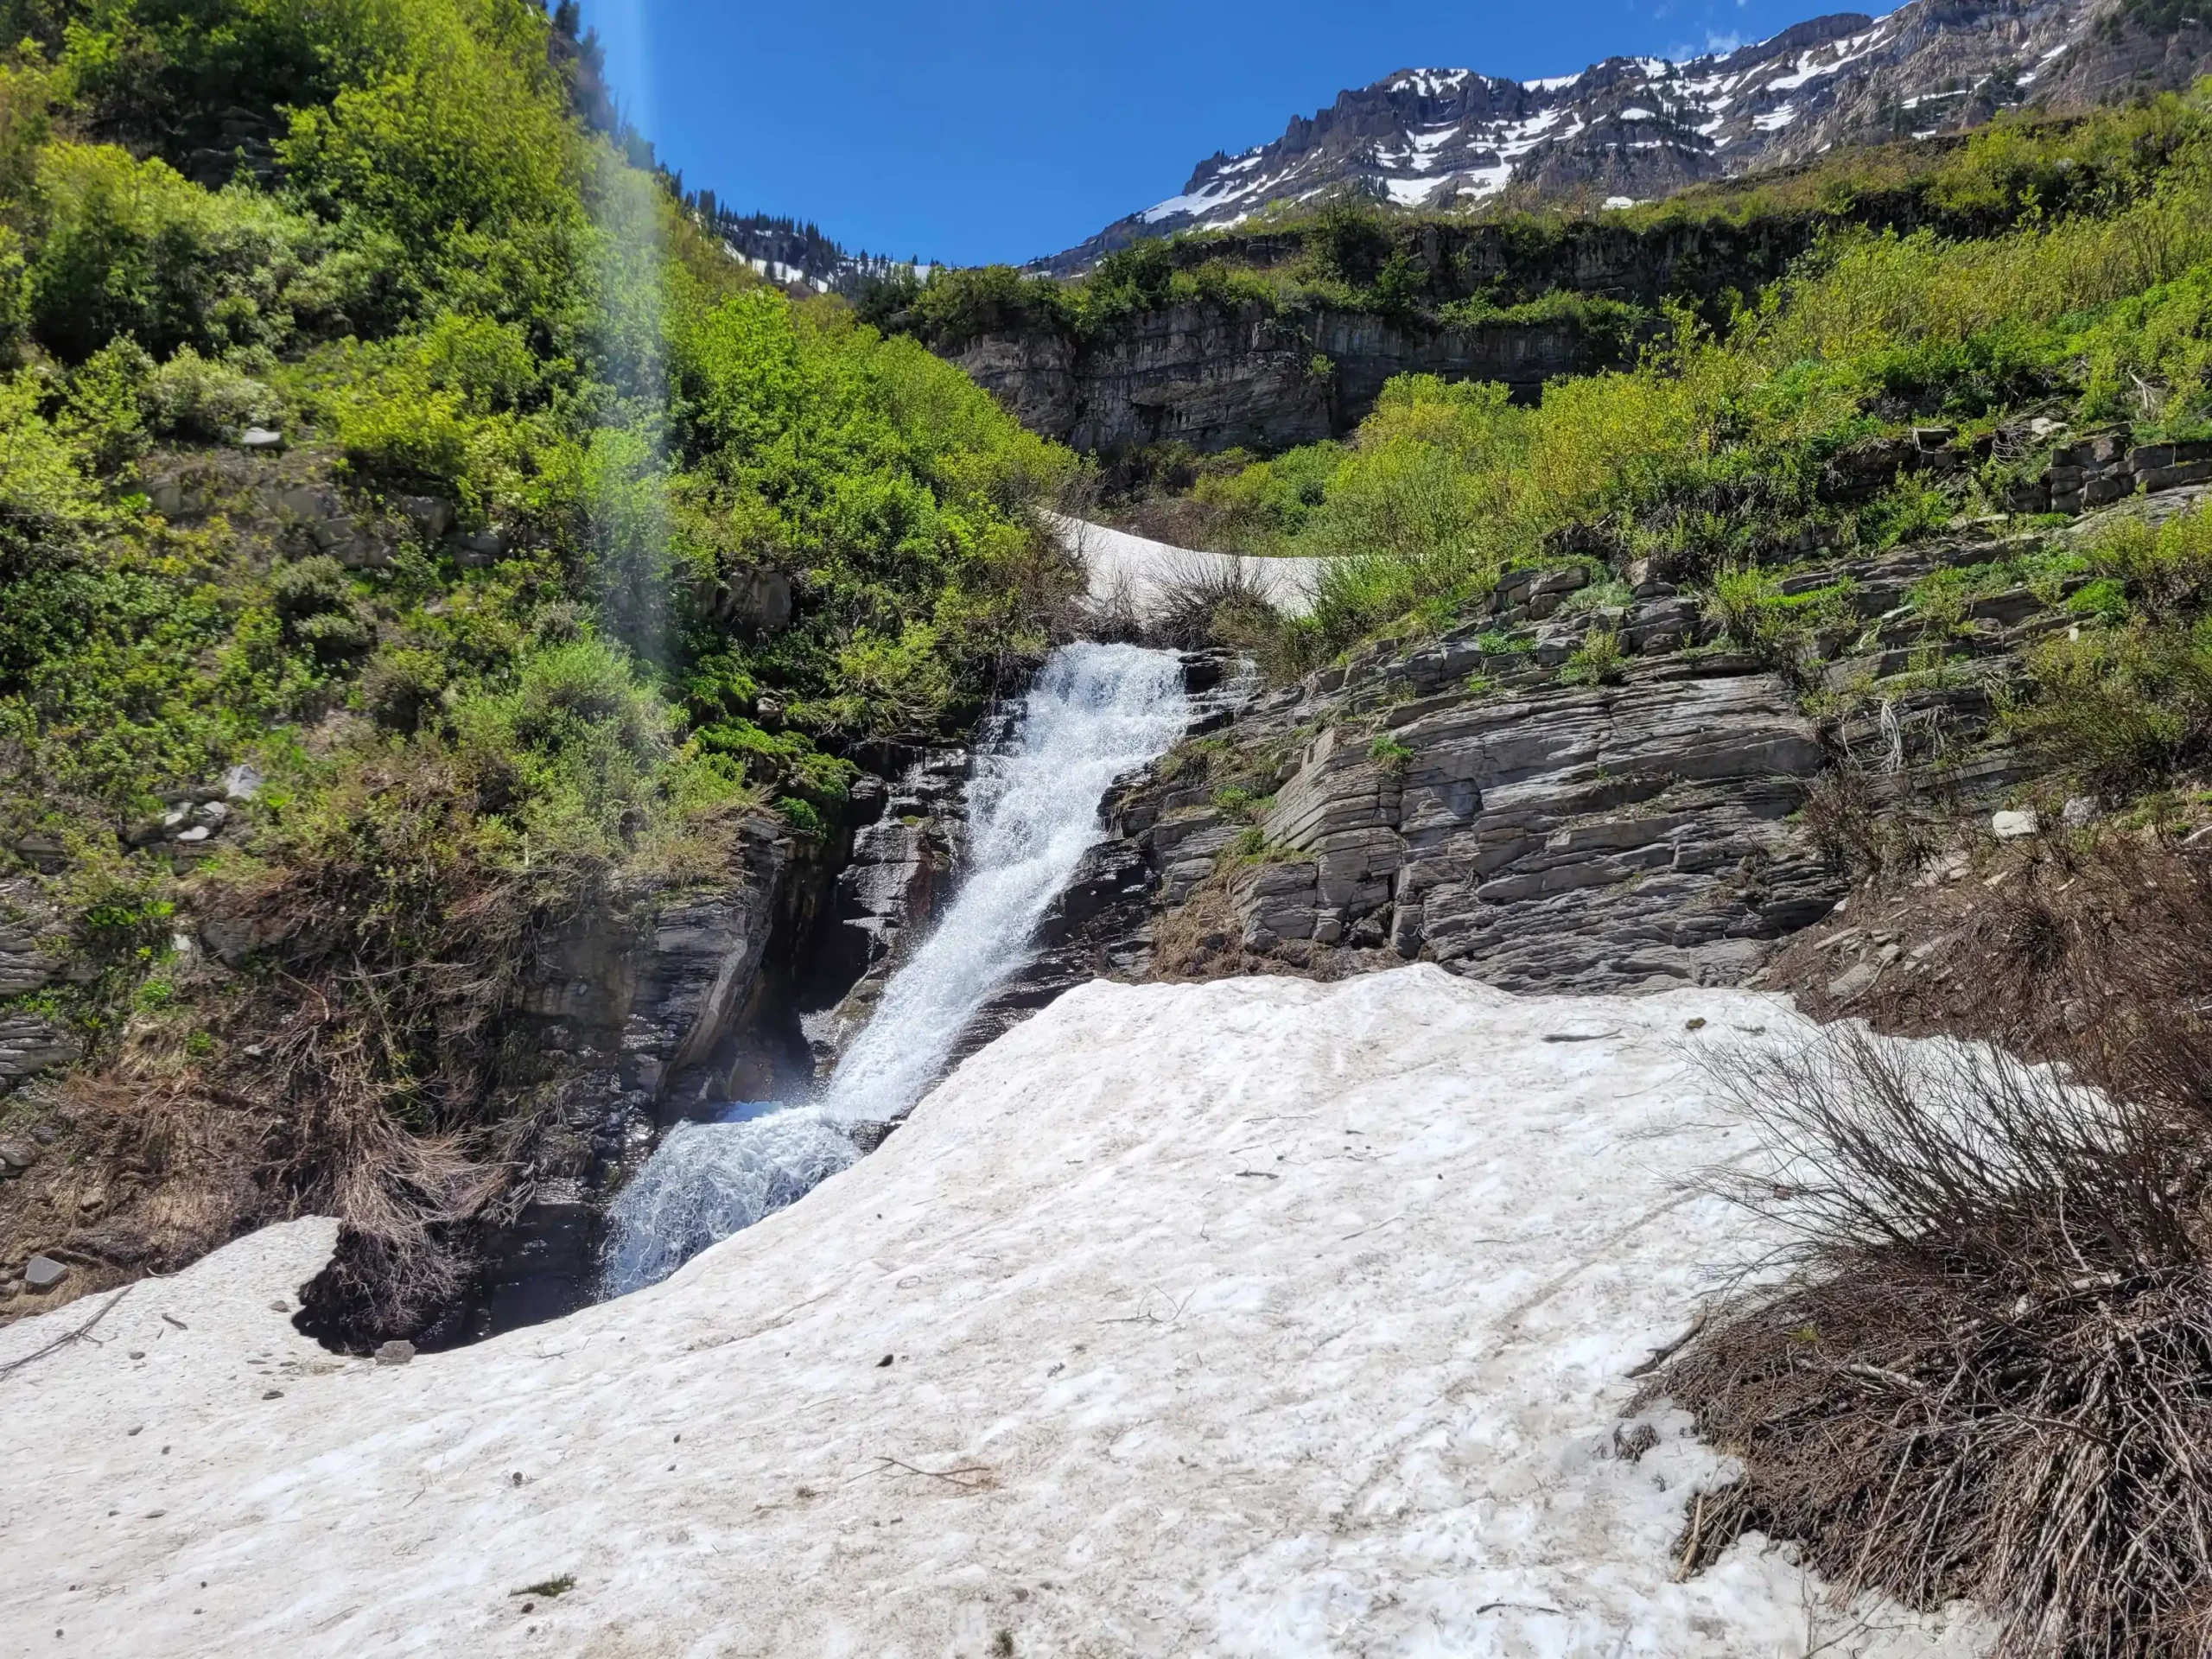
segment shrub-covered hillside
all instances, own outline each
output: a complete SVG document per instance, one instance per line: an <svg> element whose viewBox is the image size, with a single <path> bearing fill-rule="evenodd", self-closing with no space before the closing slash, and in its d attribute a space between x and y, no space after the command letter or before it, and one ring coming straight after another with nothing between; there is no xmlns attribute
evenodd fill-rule
<svg viewBox="0 0 2212 1659"><path fill-rule="evenodd" d="M702 236L632 134L607 132L592 44L523 0L3 0L0 67L0 865L25 959L67 966L0 976L0 1023L39 1057L82 1056L69 1144L125 1172L83 1216L36 1217L0 1196L0 1234L39 1247L89 1220L123 1216L85 1249L88 1273L175 1262L258 1216L332 1208L354 1226L372 1280L451 1287L439 1229L495 1201L529 1140L500 1027L535 938L622 870L708 863L739 817L776 810L804 836L832 830L865 746L962 728L1011 666L1036 653L1070 576L1027 512L1071 464L913 341L882 340L837 302L792 302ZM186 909L296 938L280 963L233 975L193 975Z"/></svg>
<svg viewBox="0 0 2212 1659"><path fill-rule="evenodd" d="M1704 589L1824 552L1871 552L1941 532L1958 519L2041 505L2028 486L2074 435L2125 420L2139 444L2212 435L2212 91L2202 90L2054 129L1994 125L1911 188L1969 227L1951 232L1830 223L1778 282L1712 304L1673 303L1635 368L1554 381L1535 407L1514 406L1497 387L1402 378L1349 442L1313 445L1272 457L1185 458L1181 499L1148 504L1147 522L1211 546L1331 557L1317 612L1268 642L1285 665L1313 664L1370 638L1416 636L1458 620L1505 568L1567 555ZM1797 200L1804 183L1792 179L1641 213L1653 223L1738 204ZM1942 457L1925 466L1909 435L1941 427ZM1827 192L1849 198L1849 157L1836 163Z"/></svg>

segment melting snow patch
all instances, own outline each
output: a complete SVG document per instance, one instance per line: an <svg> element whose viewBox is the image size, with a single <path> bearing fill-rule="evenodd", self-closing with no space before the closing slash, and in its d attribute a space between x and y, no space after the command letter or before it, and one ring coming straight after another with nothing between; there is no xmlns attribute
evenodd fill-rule
<svg viewBox="0 0 2212 1659"><path fill-rule="evenodd" d="M1790 1553L1746 1537L1707 1573L1676 1584L1672 1551L1693 1495L1726 1474L1673 1409L1650 1414L1657 1442L1636 1460L1612 1453L1637 1365L1681 1332L1716 1273L1760 1246L1698 1173L1745 1160L1753 1137L1700 1090L1691 1043L1789 1040L1801 1029L1783 1001L1735 991L1521 1000L1422 966L1325 985L1282 978L1077 989L969 1061L880 1150L645 1292L401 1368L333 1359L270 1309L326 1259L335 1230L320 1220L268 1229L123 1299L92 1340L57 1347L0 1381L17 1435L0 1495L0 1535L15 1545L0 1603L11 1650L194 1656L988 1654L1478 1656L1967 1659L1986 1638L1975 1619L1867 1605L1833 1614ZM93 1311L83 1302L0 1332L0 1364L29 1357ZM524 1612L513 1592L563 1578L574 1588Z"/></svg>

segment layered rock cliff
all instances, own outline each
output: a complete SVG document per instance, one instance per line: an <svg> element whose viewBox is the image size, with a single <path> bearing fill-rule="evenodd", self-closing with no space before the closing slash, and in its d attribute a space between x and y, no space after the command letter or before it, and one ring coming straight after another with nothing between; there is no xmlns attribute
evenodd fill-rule
<svg viewBox="0 0 2212 1659"><path fill-rule="evenodd" d="M1344 435L1371 410L1384 383L1397 373L1417 372L1504 383L1521 396L1533 396L1548 378L1605 365L1614 355L1612 342L1592 339L1572 322L1436 327L1333 308L1286 314L1259 306L1199 302L1146 312L1099 337L1047 327L978 335L949 355L977 382L999 397L1029 429L1085 451L1111 454L1172 441L1209 453L1238 446L1270 450Z"/></svg>
<svg viewBox="0 0 2212 1659"><path fill-rule="evenodd" d="M2078 473L2126 474L2127 493L2073 527L1994 537L1983 528L1874 556L1809 556L1774 582L1769 604L1806 619L1792 639L1757 640L1760 624L1657 578L1599 589L1582 565L1509 574L1484 613L1412 648L1382 647L1249 700L1120 790L1108 805L1110 827L1039 932L1038 956L972 1033L982 1041L1084 978L1175 979L1285 972L1327 978L1422 960L1513 991L1611 992L1743 982L1847 894L1853 839L1873 832L1948 844L1988 838L1992 808L2032 774L1994 720L2033 644L2081 620L2074 597L2092 585L2064 556L2112 513L2167 519L2212 495L2192 465L2108 433L2064 448L2043 489L2081 506Z"/></svg>

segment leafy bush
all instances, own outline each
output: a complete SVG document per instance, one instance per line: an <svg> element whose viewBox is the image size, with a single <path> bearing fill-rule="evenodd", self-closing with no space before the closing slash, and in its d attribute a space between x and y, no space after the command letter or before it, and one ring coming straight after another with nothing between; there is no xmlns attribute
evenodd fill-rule
<svg viewBox="0 0 2212 1659"><path fill-rule="evenodd" d="M2171 775L2212 753L2212 624L2144 621L2126 628L2084 630L2078 639L2055 639L2029 654L2031 696L2005 714L2006 729L2052 765L2081 779L2093 791L2119 795Z"/></svg>
<svg viewBox="0 0 2212 1659"><path fill-rule="evenodd" d="M319 259L326 245L319 227L257 192L234 188L212 194L182 178L159 158L139 162L115 146L55 144L41 152L36 177L43 231L29 266L31 329L41 341L67 359L80 360L118 335L130 335L147 351L164 357L187 344L218 353L230 346L283 344L291 328L286 289Z"/></svg>
<svg viewBox="0 0 2212 1659"><path fill-rule="evenodd" d="M163 435L212 442L233 440L248 426L276 424L282 420L282 401L270 386L224 362L203 358L188 345L148 375L141 397L149 428Z"/></svg>
<svg viewBox="0 0 2212 1659"><path fill-rule="evenodd" d="M2212 503L2178 516L2155 527L2138 518L2124 518L2106 527L2089 550L2089 563L2097 573L2120 583L2129 600L2150 616L2164 618L2199 610L2212 594Z"/></svg>

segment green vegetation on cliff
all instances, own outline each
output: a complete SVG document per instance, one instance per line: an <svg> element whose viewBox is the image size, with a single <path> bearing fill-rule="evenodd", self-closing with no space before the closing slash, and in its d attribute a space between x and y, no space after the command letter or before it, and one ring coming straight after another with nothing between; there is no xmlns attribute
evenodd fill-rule
<svg viewBox="0 0 2212 1659"><path fill-rule="evenodd" d="M835 825L860 746L961 728L1014 665L1037 654L1072 575L1029 511L1071 465L915 341L883 339L838 302L790 301L701 234L632 134L607 132L589 43L524 0L0 0L0 878L40 867L75 953L119 914L140 918L114 967L28 998L144 1096L251 1103L273 1126L245 1197L144 1243L145 1261L188 1256L248 1213L333 1206L352 1224L360 1298L388 1325L451 1284L437 1230L498 1196L531 1122L501 1036L535 938L625 868L686 868L743 814L777 805L803 830ZM221 836L191 874L189 904L274 944L263 966L184 995L168 979L179 817L240 764L263 775L250 837Z"/></svg>
<svg viewBox="0 0 2212 1659"><path fill-rule="evenodd" d="M2049 458L2056 429L2130 421L2138 441L2197 439L2212 428L2212 88L2051 129L1997 124L1950 153L1912 189L1977 233L1832 224L1778 282L1713 306L1670 303L1664 329L1634 368L1554 381L1534 408L1511 405L1501 388L1402 378L1348 443L1315 445L1266 460L1228 456L1199 465L1184 511L1191 533L1231 549L1329 557L1317 613L1268 643L1287 665L1317 661L1374 636L1427 632L1459 617L1506 567L1567 555L1636 563L1675 582L1707 586L1728 572L1791 563L1811 548L1874 550L1936 533L1961 516L2003 514ZM1807 188L1788 181L1638 212L1653 226ZM1956 467L1940 476L1905 466L1895 446L1936 423ZM1824 188L1839 193L1853 162L1836 161Z"/></svg>

